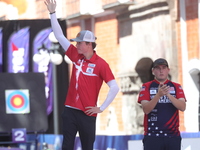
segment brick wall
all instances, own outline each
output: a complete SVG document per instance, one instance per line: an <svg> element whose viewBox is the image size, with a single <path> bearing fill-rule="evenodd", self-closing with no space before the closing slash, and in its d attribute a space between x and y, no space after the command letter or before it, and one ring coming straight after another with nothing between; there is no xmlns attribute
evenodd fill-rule
<svg viewBox="0 0 200 150"><path fill-rule="evenodd" d="M199 46L198 48L199 42L199 32L198 28L199 24L198 19L198 0L186 0L186 11L187 27L187 34L188 50L188 54L189 60L193 58L199 58Z"/></svg>

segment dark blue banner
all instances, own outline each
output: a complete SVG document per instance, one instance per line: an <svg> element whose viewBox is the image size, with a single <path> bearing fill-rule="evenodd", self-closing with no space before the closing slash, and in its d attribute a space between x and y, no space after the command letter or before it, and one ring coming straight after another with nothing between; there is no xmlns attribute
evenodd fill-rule
<svg viewBox="0 0 200 150"><path fill-rule="evenodd" d="M29 27L27 27L20 29L20 30L13 33L10 37L8 41L8 72L11 73L19 73L28 72L29 70L29 40L30 38Z"/></svg>
<svg viewBox="0 0 200 150"><path fill-rule="evenodd" d="M3 61L2 50L3 37L2 28L0 28L0 72L2 72Z"/></svg>
<svg viewBox="0 0 200 150"><path fill-rule="evenodd" d="M141 134L137 134L135 135L119 135L114 136L108 135L96 135L93 150L128 150L129 141L138 141L139 143L139 145L134 145L135 147L129 150L131 150L141 150L143 149L137 146L141 146L142 144L143 135ZM63 136L61 135L52 135L48 134L44 135L39 138L38 139L38 143L47 143L49 147L53 147L59 149L61 149L63 138ZM75 139L74 148L74 150L82 150L81 144L80 137L77 136ZM42 144L39 145L41 145L40 149L42 148Z"/></svg>
<svg viewBox="0 0 200 150"><path fill-rule="evenodd" d="M33 42L33 71L36 72L44 72L45 77L45 81L46 85L45 90L47 101L47 114L50 114L53 110L53 92L52 69L52 63L50 63L50 58L49 51L48 51L50 48L52 43L51 42L49 39L49 35L52 31L52 29L51 28L48 28L41 30L36 36Z"/></svg>

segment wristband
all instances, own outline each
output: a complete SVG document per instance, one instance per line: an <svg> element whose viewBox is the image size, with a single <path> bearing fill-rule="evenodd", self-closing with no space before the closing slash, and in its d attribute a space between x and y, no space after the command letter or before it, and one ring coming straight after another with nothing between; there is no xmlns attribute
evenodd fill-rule
<svg viewBox="0 0 200 150"><path fill-rule="evenodd" d="M56 13L54 12L56 11L48 13L51 14L49 15Z"/></svg>

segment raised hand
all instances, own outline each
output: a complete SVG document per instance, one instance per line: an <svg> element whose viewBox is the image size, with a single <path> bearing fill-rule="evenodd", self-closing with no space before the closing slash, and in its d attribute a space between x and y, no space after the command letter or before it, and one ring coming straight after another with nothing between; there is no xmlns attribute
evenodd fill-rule
<svg viewBox="0 0 200 150"><path fill-rule="evenodd" d="M50 13L54 13L56 8L57 3L56 5L56 0L45 0L44 2L47 7L47 8Z"/></svg>

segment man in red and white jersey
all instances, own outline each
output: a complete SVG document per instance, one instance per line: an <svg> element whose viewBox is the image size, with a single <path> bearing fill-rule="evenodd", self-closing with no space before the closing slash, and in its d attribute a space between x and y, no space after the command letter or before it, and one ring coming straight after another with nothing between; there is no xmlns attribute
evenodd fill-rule
<svg viewBox="0 0 200 150"><path fill-rule="evenodd" d="M80 137L82 148L84 150L93 150L93 144L95 140L95 136L96 118L97 114L103 112L107 108L117 95L119 88L117 84L114 76L107 62L99 56L97 55L95 50L96 44L96 38L92 32L88 30L84 30L80 31L74 39L69 40L64 36L60 26L57 20L55 11L56 7L56 0L44 0L45 3L50 14L50 19L52 28L55 36L58 41L66 52L65 53L69 58L72 62L73 66L72 71L69 87L65 103L65 107L62 114L63 124L63 139L62 150L74 150L74 143L77 132L78 132ZM99 108L97 105L97 101L99 93L101 87L103 82L105 82L109 86L109 90L104 102ZM70 43L71 40L77 42L75 46Z"/></svg>
<svg viewBox="0 0 200 150"><path fill-rule="evenodd" d="M142 106L143 110L145 114L144 119L144 137L143 142L144 150L181 150L181 138L179 128L179 110L183 112L186 108L186 100L183 89L180 84L173 82L168 79L169 72L170 70L168 66L168 62L163 58L159 58L153 62L152 74L155 76L154 80L143 84L139 94L138 101Z"/></svg>

